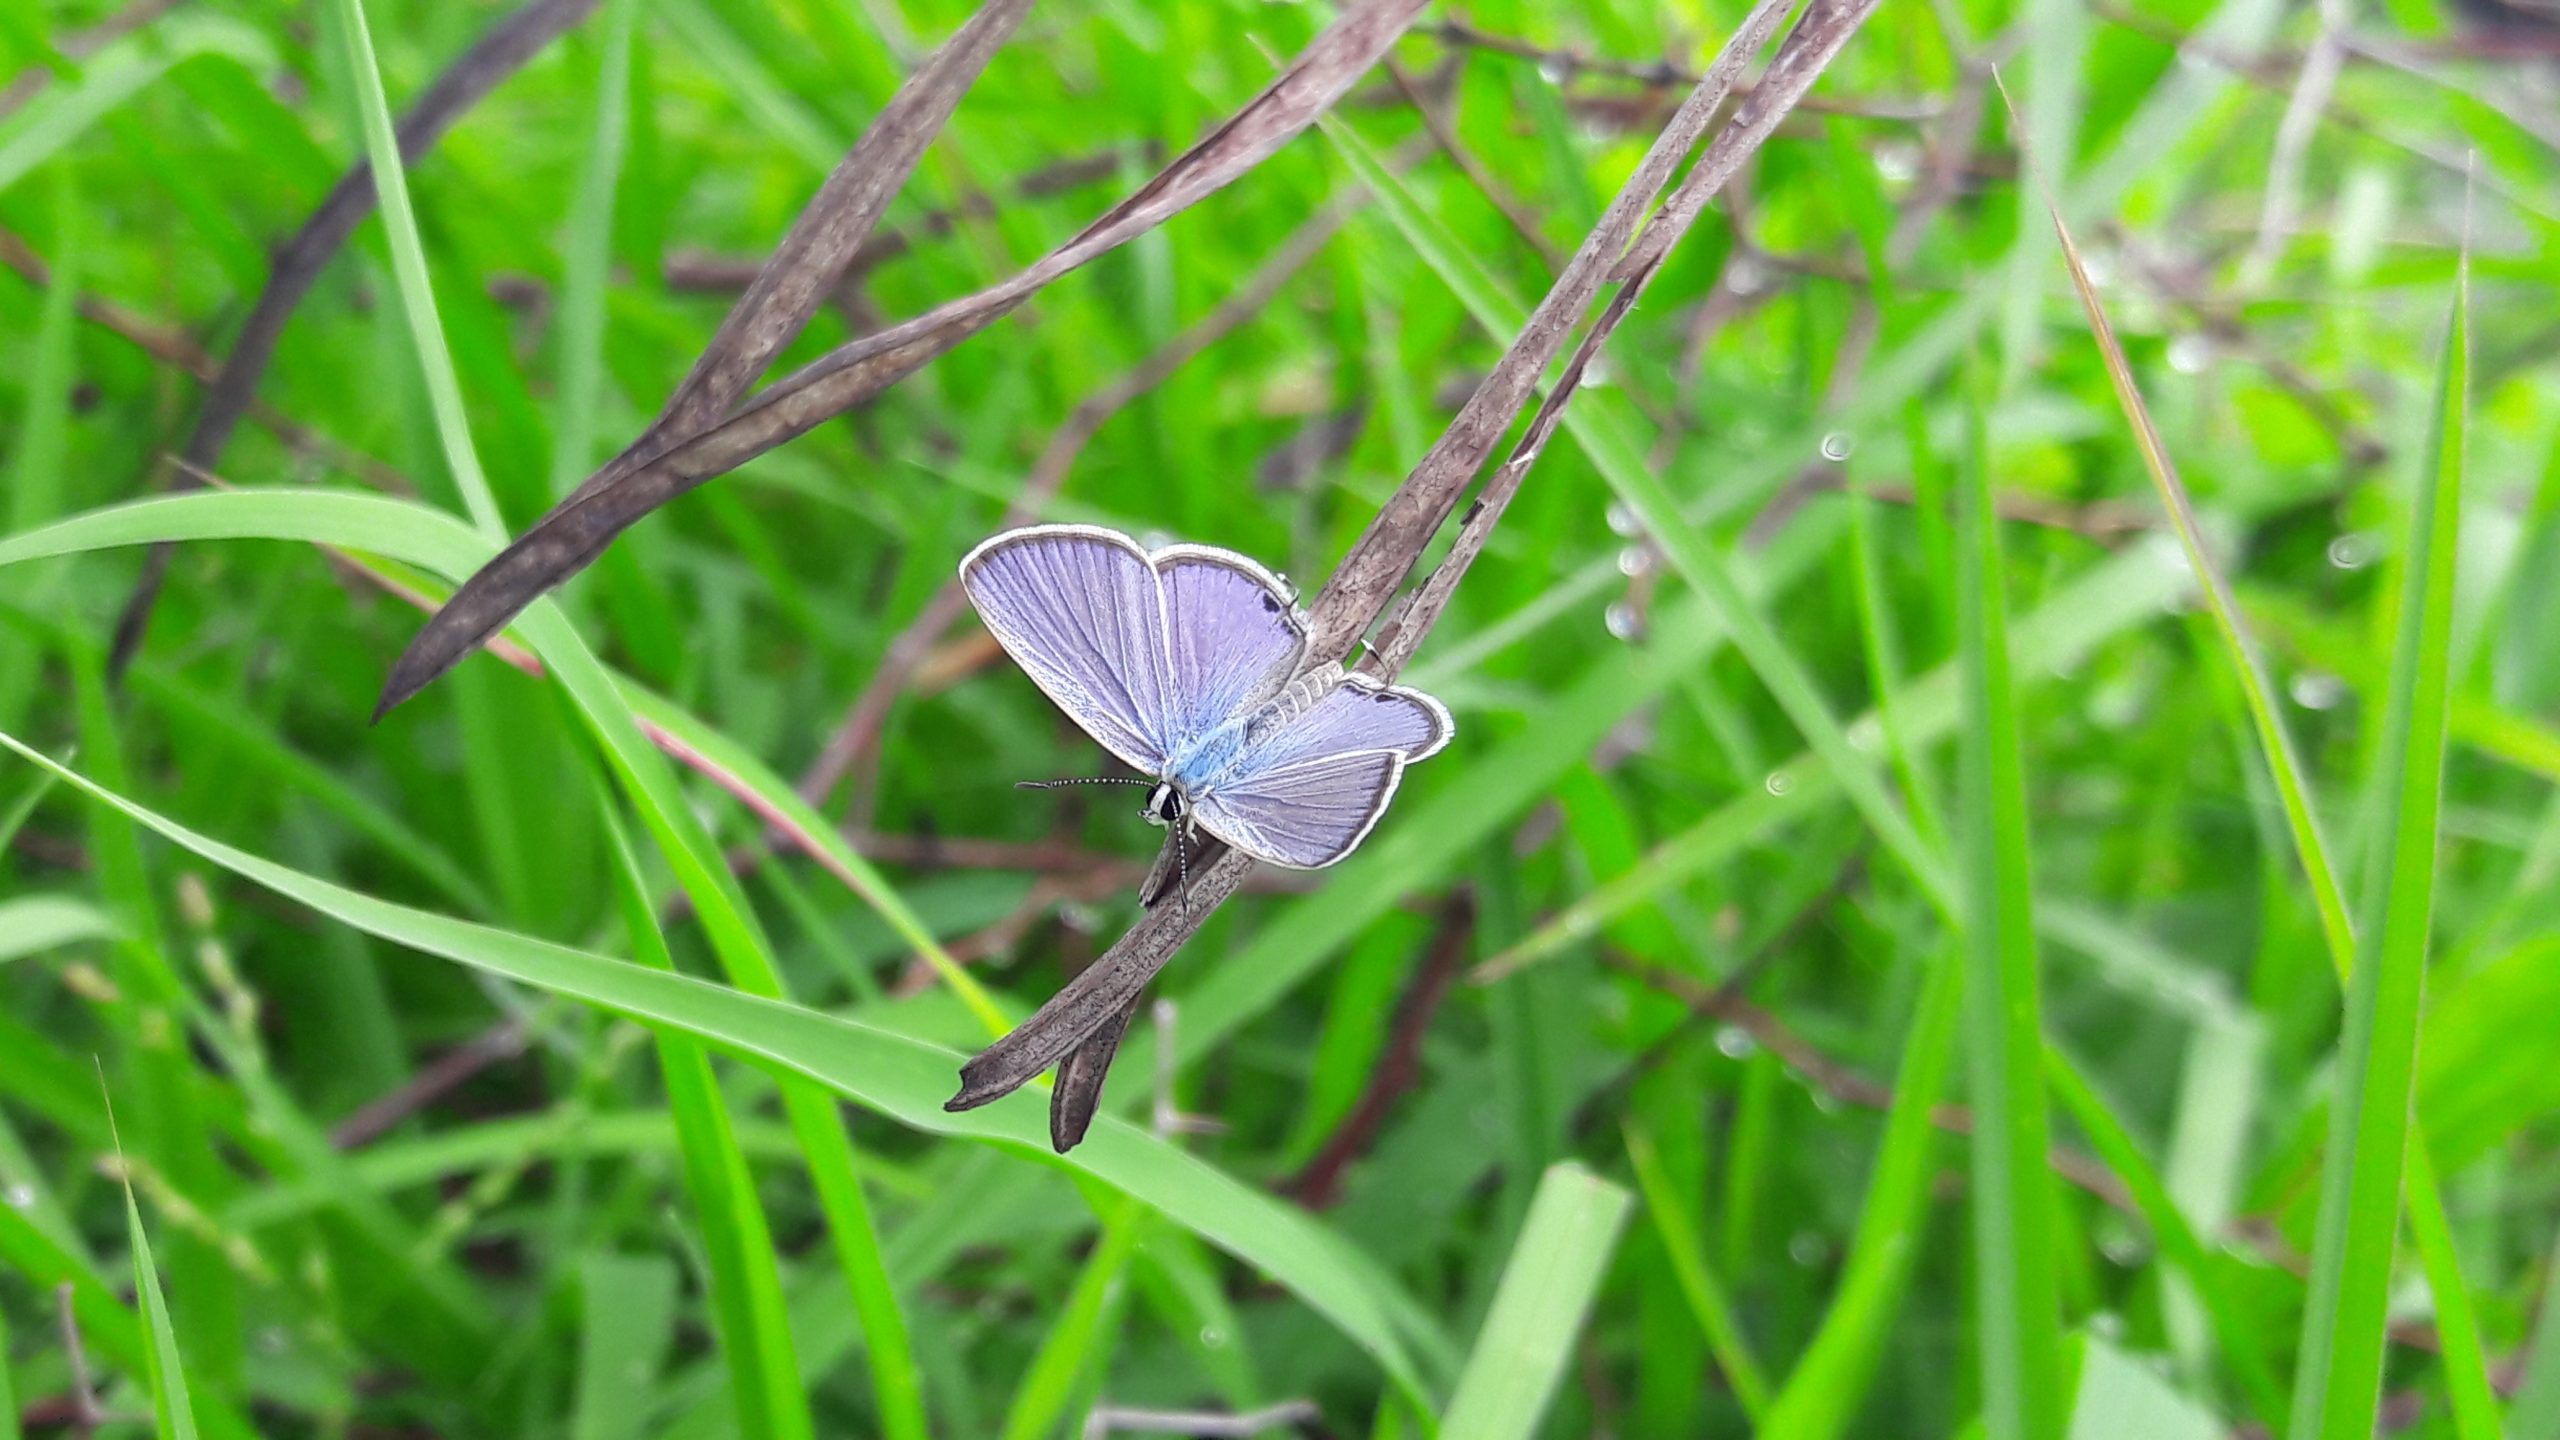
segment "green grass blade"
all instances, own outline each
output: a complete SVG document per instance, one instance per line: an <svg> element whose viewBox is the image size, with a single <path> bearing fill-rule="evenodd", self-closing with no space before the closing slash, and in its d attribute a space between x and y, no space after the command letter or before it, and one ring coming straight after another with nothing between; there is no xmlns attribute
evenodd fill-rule
<svg viewBox="0 0 2560 1440"><path fill-rule="evenodd" d="M920 1130L994 1140L1033 1155L1047 1155L1047 1127L1036 1097L953 1116L941 1110L959 1054L898 1034L709 983L378 900L237 850L104 789L4 733L0 745L210 862L359 930L481 970L685 1032L777 1071L804 1076ZM1065 1164L1128 1193L1284 1284L1371 1354L1408 1393L1420 1394L1420 1380L1397 1329L1413 1309L1376 1270L1300 1214L1124 1121L1105 1116Z"/></svg>
<svg viewBox="0 0 2560 1440"><path fill-rule="evenodd" d="M616 195L628 146L632 42L639 0L611 0L605 13L596 84L595 126L580 161L568 224L567 247L556 328L559 375L552 427L554 443L551 472L553 494L564 495L586 477L593 460L597 413L604 395L607 290L609 285Z"/></svg>
<svg viewBox="0 0 2560 1440"><path fill-rule="evenodd" d="M473 446L453 360L440 319L390 111L373 50L362 0L335 0L337 27L345 50L344 59L356 89L357 121L365 142L407 325L451 475L467 511L482 532L502 537L507 526Z"/></svg>
<svg viewBox="0 0 2560 1440"><path fill-rule="evenodd" d="M1625 1190L1570 1163L1550 1166L1541 1179L1483 1325L1460 1376L1446 1414L1444 1434L1494 1440L1533 1435L1567 1367L1576 1336L1593 1301L1631 1201Z"/></svg>
<svg viewBox="0 0 2560 1440"><path fill-rule="evenodd" d="M1056 1433L1060 1421L1071 1411L1077 1392L1105 1365L1117 1327L1111 1320L1125 1289L1124 1276L1151 1219L1142 1207L1124 1198L1108 1200L1101 1235L1017 1388L1002 1431L1004 1440L1037 1440Z"/></svg>
<svg viewBox="0 0 2560 1440"><path fill-rule="evenodd" d="M717 1331L727 1362L740 1426L745 1434L810 1436L815 1431L800 1383L773 1238L750 1171L735 1138L730 1109L704 1047L690 1036L661 1030L657 1036L659 1061L696 1214L700 1221ZM660 972L675 972L629 837L601 796L626 932L637 962Z"/></svg>
<svg viewBox="0 0 2560 1440"><path fill-rule="evenodd" d="M2272 1361L2261 1344L2261 1321L2241 1308L2237 1288L2232 1286L2136 1141L2084 1076L2059 1050L2048 1050L2045 1073L2057 1099L2078 1124L2102 1163L2124 1183L2164 1258L2187 1278L2191 1291L2205 1308L2225 1360L2264 1424L2281 1424L2285 1398ZM2086 1379L2081 1394L2085 1413Z"/></svg>
<svg viewBox="0 0 2560 1440"><path fill-rule="evenodd" d="M1988 402L1977 393L1970 411L1970 444L1958 481L1958 631L1965 720L1959 735L1959 839L1962 861L1969 1093L1975 1113L1971 1194L1985 1417L1991 1440L2039 1440L2058 1431L2064 1416L2053 1184L2045 1162L2050 1140L2042 1077L2043 1037L2021 740L2011 670L1998 519L1992 506L1984 412Z"/></svg>
<svg viewBox="0 0 2560 1440"><path fill-rule="evenodd" d="M2157 1370L2091 1337L2079 1340L2079 1375L2067 1440L2111 1440L2137 1436L2144 1440L2222 1440L2229 1430L2217 1417L2171 1389Z"/></svg>
<svg viewBox="0 0 2560 1440"><path fill-rule="evenodd" d="M638 1440L648 1432L648 1404L674 1338L678 1309L678 1271L661 1257L597 1253L586 1256L578 1271L581 1316L577 1385L570 1430L571 1440Z"/></svg>
<svg viewBox="0 0 2560 1440"><path fill-rule="evenodd" d="M136 1292L148 1341L145 1370L158 1435L164 1440L195 1440L197 1430L178 1341L128 1170L123 1188ZM124 1160L120 1141L117 1146L119 1162Z"/></svg>
<svg viewBox="0 0 2560 1440"><path fill-rule="evenodd" d="M2389 697L2382 734L2374 873L2339 1045L2338 1099L2332 1112L2290 1435L2296 1440L2361 1440L2373 1432L2379 1400L2401 1189L2407 1164L2416 1047L2434 896L2447 722L2452 615L2468 395L2467 278L2457 280L2437 387L2433 432L2413 502Z"/></svg>
<svg viewBox="0 0 2560 1440"><path fill-rule="evenodd" d="M2531 1349L2507 1413L2507 1432L2519 1440L2536 1435L2560 1434L2560 1234L2556 1234L2544 1257L2542 1299L2531 1334Z"/></svg>
<svg viewBox="0 0 2560 1440"><path fill-rule="evenodd" d="M1757 1422L1767 1409L1770 1387L1723 1289L1707 1265L1704 1243L1695 1227L1680 1209L1678 1198L1650 1137L1630 1123L1625 1135L1629 1158L1652 1222L1669 1258L1683 1294L1707 1337L1711 1350L1748 1417Z"/></svg>
<svg viewBox="0 0 2560 1440"><path fill-rule="evenodd" d="M2305 873L2333 967L2352 995L2351 974L2357 965L2357 937L2336 866L2322 832L2306 769L2274 698L2274 687L2242 624L2239 604L2206 543L2198 514L2144 400L2067 226L2048 201L2066 264L2139 454L2194 570L2285 816L2297 856ZM2417 1137L2405 1178L2413 1231L2447 1342L2442 1352L2459 1431L2465 1440L2495 1440L2494 1397L2436 1178L2425 1151L2423 1126L2413 1119ZM2467 324L2467 298L2458 300L2439 388L2435 462L2440 473L2449 454L2458 471L2464 424L2461 403L2442 387L2467 388L2468 359L2453 352ZM2305 1351L2305 1365L2320 1363L2318 1351Z"/></svg>

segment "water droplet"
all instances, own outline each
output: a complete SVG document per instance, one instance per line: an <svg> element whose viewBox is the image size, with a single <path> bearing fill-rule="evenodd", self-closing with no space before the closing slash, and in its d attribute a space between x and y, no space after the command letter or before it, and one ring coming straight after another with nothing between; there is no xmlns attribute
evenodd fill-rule
<svg viewBox="0 0 2560 1440"><path fill-rule="evenodd" d="M1819 1234L1811 1231L1799 1231L1788 1241L1788 1252L1791 1259L1801 1266L1813 1266L1821 1261L1827 1249L1825 1242Z"/></svg>
<svg viewBox="0 0 2560 1440"><path fill-rule="evenodd" d="M1613 501L1605 508L1605 519L1609 529L1620 538L1634 538L1642 533L1641 523L1633 511L1622 502Z"/></svg>
<svg viewBox="0 0 2560 1440"><path fill-rule="evenodd" d="M2342 570L2353 570L2361 568L2372 560L2374 547L2370 539L2360 534L2350 533L2335 538L2328 546L2326 552L2330 564Z"/></svg>
<svg viewBox="0 0 2560 1440"><path fill-rule="evenodd" d="M1880 177L1889 184L1905 184L1916 178L1920 170L1921 155L1918 147L1908 142L1896 141L1878 145L1875 152L1875 164Z"/></svg>
<svg viewBox="0 0 2560 1440"><path fill-rule="evenodd" d="M1851 748L1864 752L1871 752L1879 749L1883 741L1882 725L1876 716L1860 716L1847 727L1846 736Z"/></svg>
<svg viewBox="0 0 2560 1440"><path fill-rule="evenodd" d="M1543 80L1554 86L1561 86L1571 77L1572 67L1560 58L1551 57L1539 63L1538 72Z"/></svg>
<svg viewBox="0 0 2560 1440"><path fill-rule="evenodd" d="M1221 1348L1227 1343L1225 1333L1216 1326L1204 1326L1199 1333L1199 1342L1203 1347L1213 1349Z"/></svg>
<svg viewBox="0 0 2560 1440"><path fill-rule="evenodd" d="M1793 778L1783 771L1769 773L1764 782L1764 787L1769 795L1782 797L1790 793L1794 784Z"/></svg>
<svg viewBox="0 0 2560 1440"><path fill-rule="evenodd" d="M2089 1318L2088 1325L2092 1332L2101 1338L2112 1341L2120 1338L2124 1329L2122 1318L2113 1312L2101 1312Z"/></svg>
<svg viewBox="0 0 2560 1440"><path fill-rule="evenodd" d="M1595 355L1585 364L1580 382L1585 388L1605 388L1613 383L1614 372L1605 355Z"/></svg>
<svg viewBox="0 0 2560 1440"><path fill-rule="evenodd" d="M1834 431L1824 435L1819 444L1820 453L1824 459L1834 464L1843 463L1849 458L1854 448L1854 438L1845 432Z"/></svg>
<svg viewBox="0 0 2560 1440"><path fill-rule="evenodd" d="M2333 709L2346 698L2347 688L2345 682L2337 676L2317 671L2305 671L2296 675L2290 683L2289 692L2295 703L2306 709L2317 711Z"/></svg>
<svg viewBox="0 0 2560 1440"><path fill-rule="evenodd" d="M1655 558L1650 548L1640 545L1632 545L1622 549L1617 556L1617 566L1622 575L1633 578L1651 573L1655 567Z"/></svg>
<svg viewBox="0 0 2560 1440"><path fill-rule="evenodd" d="M2172 369L2183 374L2196 374L2204 370L2213 358L2213 342L2201 335L2190 333L2180 335L2171 340L2166 350L2167 360Z"/></svg>
<svg viewBox="0 0 2560 1440"><path fill-rule="evenodd" d="M1718 1050L1728 1058L1742 1060L1750 1057L1757 1052L1757 1042L1751 1034L1737 1026L1728 1026L1719 1027L1715 1034L1715 1043Z"/></svg>
<svg viewBox="0 0 2560 1440"><path fill-rule="evenodd" d="M1610 635L1622 641L1633 643L1643 639L1645 626L1642 617L1634 607L1623 602L1611 604L1604 613L1604 623Z"/></svg>
<svg viewBox="0 0 2560 1440"><path fill-rule="evenodd" d="M2130 1266L2139 1262L2144 1252L2143 1246L2130 1235L2110 1235L2101 1241L2101 1251L2110 1262L2120 1266Z"/></svg>
<svg viewBox="0 0 2560 1440"><path fill-rule="evenodd" d="M2084 272L2093 288L2103 289L2111 286L2114 278L2115 258L2111 250L2094 248L2082 256Z"/></svg>
<svg viewBox="0 0 2560 1440"><path fill-rule="evenodd" d="M25 1183L17 1183L9 1186L6 1191L7 1202L13 1209L24 1210L31 1209L36 1199L36 1193L32 1186Z"/></svg>
<svg viewBox="0 0 2560 1440"><path fill-rule="evenodd" d="M1749 254L1738 254L1729 261L1723 278L1727 289L1736 296L1751 296L1766 288L1770 278L1767 269L1759 260Z"/></svg>

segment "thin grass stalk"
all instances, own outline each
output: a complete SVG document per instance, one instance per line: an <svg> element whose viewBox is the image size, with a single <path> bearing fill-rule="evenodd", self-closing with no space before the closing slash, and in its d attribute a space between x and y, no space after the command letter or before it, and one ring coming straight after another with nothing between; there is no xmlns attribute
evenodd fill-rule
<svg viewBox="0 0 2560 1440"><path fill-rule="evenodd" d="M2042 1075L2043 1040L2021 738L2011 677L1998 520L1991 505L1985 396L1976 370L1968 396L1968 447L1960 472L1958 532L1958 629L1965 721L1959 732L1961 876L1969 1091L1974 1108L1971 1201L1985 1426L1991 1440L2039 1440L2060 1433L2065 1413L2052 1183L2044 1164L2050 1142Z"/></svg>

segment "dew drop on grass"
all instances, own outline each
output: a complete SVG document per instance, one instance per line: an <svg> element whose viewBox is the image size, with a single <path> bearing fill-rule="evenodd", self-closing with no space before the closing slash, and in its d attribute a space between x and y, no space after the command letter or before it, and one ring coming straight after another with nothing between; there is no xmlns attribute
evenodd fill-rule
<svg viewBox="0 0 2560 1440"><path fill-rule="evenodd" d="M31 1209L37 1197L32 1186L23 1183L9 1185L6 1191L7 1202L13 1208L20 1210Z"/></svg>
<svg viewBox="0 0 2560 1440"><path fill-rule="evenodd" d="M2304 671L2294 676L2289 687L2289 694L2296 704L2306 709L2317 711L2333 709L2345 699L2347 686L2339 677L2318 671Z"/></svg>
<svg viewBox="0 0 2560 1440"><path fill-rule="evenodd" d="M1834 464L1843 463L1851 456L1854 448L1854 438L1845 432L1835 431L1824 434L1819 444L1819 450L1822 458Z"/></svg>
<svg viewBox="0 0 2560 1440"><path fill-rule="evenodd" d="M1641 534L1641 524L1634 512L1622 502L1612 501L1605 509L1605 519L1609 529L1618 536L1624 538L1633 538Z"/></svg>
<svg viewBox="0 0 2560 1440"><path fill-rule="evenodd" d="M1770 795L1782 797L1790 793L1794 785L1793 779L1784 771L1769 773L1764 782L1764 787Z"/></svg>
<svg viewBox="0 0 2560 1440"><path fill-rule="evenodd" d="M1727 265L1724 278L1727 289L1736 296L1752 296L1766 288L1769 278L1766 267L1754 257L1746 254L1735 256Z"/></svg>
<svg viewBox="0 0 2560 1440"><path fill-rule="evenodd" d="M1907 142L1887 142L1876 147L1874 158L1879 177L1890 184L1905 184L1916 178L1919 172L1921 158L1918 147Z"/></svg>
<svg viewBox="0 0 2560 1440"><path fill-rule="evenodd" d="M1879 748L1883 739L1881 722L1874 715L1867 715L1854 720L1846 729L1846 739L1851 747L1862 752L1872 752Z"/></svg>
<svg viewBox="0 0 2560 1440"><path fill-rule="evenodd" d="M1204 1348L1215 1349L1224 1347L1227 1342L1226 1335L1220 1328L1213 1326L1204 1326L1199 1332L1199 1342Z"/></svg>
<svg viewBox="0 0 2560 1440"><path fill-rule="evenodd" d="M2181 374L2200 374L2210 364L2213 354L2212 342L2205 337L2195 334L2182 334L2171 340L2166 350L2167 360L2171 368Z"/></svg>
<svg viewBox="0 0 2560 1440"><path fill-rule="evenodd" d="M2327 559L2333 567L2343 570L2357 570L2372 561L2374 548L2371 540L2360 534L2350 533L2341 535L2332 540L2326 550Z"/></svg>
<svg viewBox="0 0 2560 1440"><path fill-rule="evenodd" d="M1604 613L1604 623L1610 635L1622 641L1631 643L1642 639L1644 628L1642 618L1633 606L1621 602L1611 604Z"/></svg>
<svg viewBox="0 0 2560 1440"><path fill-rule="evenodd" d="M1826 1253L1827 1247L1824 1240L1818 1233L1809 1230L1796 1232L1788 1241L1788 1254L1797 1265L1809 1267L1820 1263Z"/></svg>
<svg viewBox="0 0 2560 1440"><path fill-rule="evenodd" d="M1654 557L1650 548L1640 545L1633 545L1622 548L1617 557L1617 566L1622 575L1633 578L1649 574L1654 568Z"/></svg>
<svg viewBox="0 0 2560 1440"><path fill-rule="evenodd" d="M1720 1026L1715 1034L1715 1043L1718 1050L1728 1058L1742 1060L1750 1057L1757 1052L1757 1042L1748 1032L1737 1026Z"/></svg>

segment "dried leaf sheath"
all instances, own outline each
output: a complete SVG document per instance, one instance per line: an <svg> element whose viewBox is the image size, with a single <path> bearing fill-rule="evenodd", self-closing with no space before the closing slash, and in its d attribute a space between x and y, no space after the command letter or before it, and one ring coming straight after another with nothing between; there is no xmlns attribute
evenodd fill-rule
<svg viewBox="0 0 2560 1440"><path fill-rule="evenodd" d="M619 533L664 503L866 401L1013 310L1037 290L1146 231L1247 173L1315 120L1374 64L1424 6L1424 0L1369 0L1329 27L1264 91L1138 190L1034 265L1000 284L844 346L768 388L740 414L652 455L596 477L472 577L418 635L396 663L376 711L377 717L423 688L495 634L528 604L592 562ZM957 45L958 36L909 85L865 137L868 145ZM901 131L919 154L931 130Z"/></svg>

